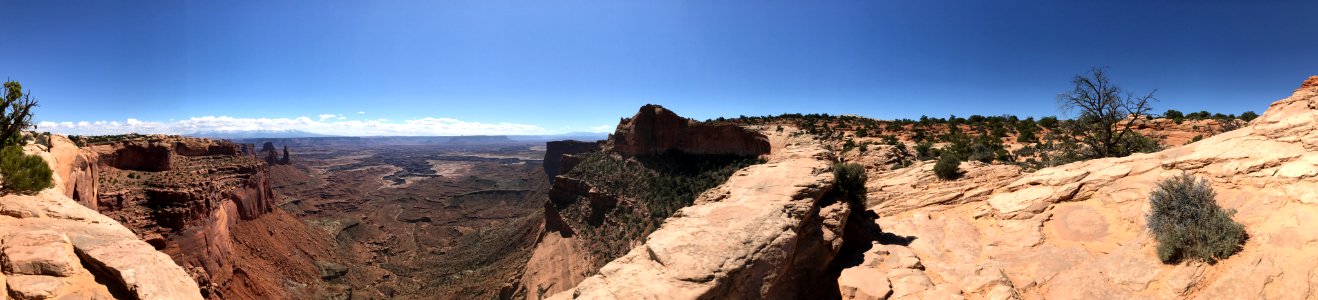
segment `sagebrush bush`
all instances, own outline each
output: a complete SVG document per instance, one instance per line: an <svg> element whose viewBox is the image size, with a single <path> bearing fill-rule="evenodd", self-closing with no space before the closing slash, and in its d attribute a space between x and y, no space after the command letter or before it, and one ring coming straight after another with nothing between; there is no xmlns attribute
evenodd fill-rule
<svg viewBox="0 0 1318 300"><path fill-rule="evenodd" d="M8 146L0 150L0 173L3 177L4 188L11 191L21 193L33 193L53 186L52 171L42 158L35 156L25 155L19 146Z"/></svg>
<svg viewBox="0 0 1318 300"><path fill-rule="evenodd" d="M951 155L943 155L936 163L934 167L934 172L938 178L945 180L952 180L957 178L960 176L960 172L959 168L960 160Z"/></svg>
<svg viewBox="0 0 1318 300"><path fill-rule="evenodd" d="M865 185L867 178L864 167L858 164L852 163L838 163L834 165L834 176L835 184L839 196L846 201L850 205L853 212L858 212L867 209L868 205Z"/></svg>
<svg viewBox="0 0 1318 300"><path fill-rule="evenodd" d="M1215 194L1208 182L1189 174L1183 174L1165 180L1159 183L1150 196L1151 211L1146 217L1148 225L1158 241L1157 254L1164 263L1176 263L1183 259L1200 259L1211 264L1220 259L1228 257L1240 251L1247 235L1242 225L1232 220L1233 210L1224 210L1215 203Z"/></svg>

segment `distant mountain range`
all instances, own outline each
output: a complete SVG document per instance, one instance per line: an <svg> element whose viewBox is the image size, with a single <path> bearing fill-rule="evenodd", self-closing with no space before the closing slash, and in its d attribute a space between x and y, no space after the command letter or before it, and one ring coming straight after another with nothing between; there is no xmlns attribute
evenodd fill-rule
<svg viewBox="0 0 1318 300"><path fill-rule="evenodd" d="M356 137L377 140L386 140L395 139L419 141L426 140L431 142L486 143L503 141L507 142L533 142L567 140L574 140L591 142L606 139L608 135L607 133L586 132L572 132L563 134L547 135L481 135L463 136L401 137L372 136ZM237 140L273 139L312 138L339 137L343 136L327 135L297 130L247 130L243 131L213 131L199 132L183 135L194 137Z"/></svg>
<svg viewBox="0 0 1318 300"><path fill-rule="evenodd" d="M568 133L551 135L510 135L508 138L515 141L548 141L569 140L573 140L590 142L607 139L609 133L591 132L572 132Z"/></svg>
<svg viewBox="0 0 1318 300"><path fill-rule="evenodd" d="M336 137L333 135L320 134L297 130L242 130L240 131L213 131L199 132L188 134L184 134L185 136L209 138L222 139L250 139L273 138L290 138L313 137Z"/></svg>

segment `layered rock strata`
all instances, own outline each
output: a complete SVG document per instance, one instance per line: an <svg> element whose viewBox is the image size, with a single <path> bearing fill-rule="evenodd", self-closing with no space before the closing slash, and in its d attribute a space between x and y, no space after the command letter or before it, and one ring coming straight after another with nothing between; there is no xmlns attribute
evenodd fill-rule
<svg viewBox="0 0 1318 300"><path fill-rule="evenodd" d="M102 184L97 207L100 212L125 224L144 239L185 267L203 287L209 297L218 297L218 290L231 280L241 280L243 275L235 269L233 235L229 232L237 222L256 219L274 210L274 197L269 184L267 164L242 154L242 146L224 141L178 137L153 137L148 139L120 141L88 146L101 157L99 169Z"/></svg>
<svg viewBox="0 0 1318 300"><path fill-rule="evenodd" d="M34 144L27 147L27 152L43 157L55 172L55 186L33 195L0 195L0 279L0 298L31 299L202 299L201 291L185 270L174 263L171 258L139 239L132 231L113 220L70 198L66 194L81 196L94 195L95 172L89 174L89 156L62 136L53 136L48 149Z"/></svg>

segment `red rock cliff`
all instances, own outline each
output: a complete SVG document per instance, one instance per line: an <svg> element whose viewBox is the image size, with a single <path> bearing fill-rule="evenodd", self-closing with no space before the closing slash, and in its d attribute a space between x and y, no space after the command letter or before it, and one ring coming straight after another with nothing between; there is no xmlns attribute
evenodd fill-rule
<svg viewBox="0 0 1318 300"><path fill-rule="evenodd" d="M154 136L146 139L123 141L92 145L87 147L100 158L97 168L102 185L94 208L129 227L142 238L170 256L193 275L210 297L224 297L216 294L217 286L234 279L236 271L233 262L234 248L230 228L240 221L256 219L274 210L274 197L269 183L268 166L262 161L243 154L241 145L216 140L176 137Z"/></svg>
<svg viewBox="0 0 1318 300"><path fill-rule="evenodd" d="M770 146L767 138L762 134L734 125L708 125L684 118L658 105L644 105L637 114L631 118L623 119L618 126L614 135L610 136L609 143L612 147L613 151L631 156L657 154L672 150L676 150L694 154L717 154L762 155L770 152Z"/></svg>

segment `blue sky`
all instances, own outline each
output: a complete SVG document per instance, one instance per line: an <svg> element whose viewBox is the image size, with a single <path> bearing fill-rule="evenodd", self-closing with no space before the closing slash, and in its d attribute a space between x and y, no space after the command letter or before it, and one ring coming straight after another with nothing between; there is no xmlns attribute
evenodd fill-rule
<svg viewBox="0 0 1318 300"><path fill-rule="evenodd" d="M4 45L0 47L0 76L21 81L42 102L35 119L48 122L42 130L70 133L236 129L299 129L344 135L546 133L610 129L645 103L659 103L693 119L796 112L862 115L882 119L974 114L1059 115L1054 95L1067 90L1070 77L1093 66L1107 66L1113 79L1134 92L1158 89L1157 109L1202 110L1229 113L1265 110L1270 102L1287 96L1306 76L1318 74L1318 2L1310 1L1072 1L472 1L4 1Z"/></svg>

